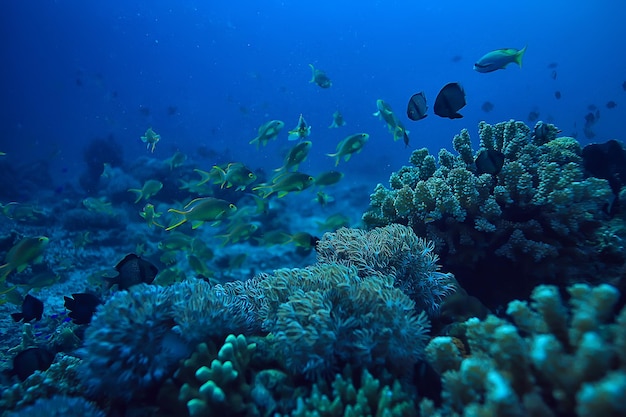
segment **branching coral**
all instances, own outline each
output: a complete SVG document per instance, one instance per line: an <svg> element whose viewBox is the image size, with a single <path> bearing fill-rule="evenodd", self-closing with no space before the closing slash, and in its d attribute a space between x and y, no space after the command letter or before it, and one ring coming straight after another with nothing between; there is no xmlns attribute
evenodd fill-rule
<svg viewBox="0 0 626 417"><path fill-rule="evenodd" d="M626 307L614 318L614 310L620 295L615 288L605 284L595 287L582 284L569 286L569 309L562 300L556 287L543 285L536 287L532 294L530 303L519 301L510 302L507 311L515 325L490 315L484 322L474 318L467 321L465 334L471 354L464 358L450 337L435 337L426 348L427 360L442 374L444 405L436 411L431 401L424 400L421 405L423 415L446 416L474 415L513 416L537 415L544 416L618 416L626 413L623 395L626 391Z"/></svg>
<svg viewBox="0 0 626 417"><path fill-rule="evenodd" d="M360 381L355 381L347 374L337 374L330 388L323 382L319 382L313 385L312 391L308 397L298 399L297 407L290 415L294 417L331 417L354 416L368 416L409 417L418 415L416 408L409 394L403 391L397 380L392 386L384 385L370 374L367 370L363 370Z"/></svg>
<svg viewBox="0 0 626 417"><path fill-rule="evenodd" d="M457 156L443 149L439 154L438 168L433 171L430 167L433 159L425 148L414 151L410 158L411 166L405 167L390 176L390 190L379 184L371 196L371 206L362 218L369 227L378 227L393 223L408 224L418 235L434 241L444 263L457 277L462 285L496 288L494 280L507 271L519 273L518 283L525 281L529 285L515 289L528 290L539 281L539 277L570 282L582 278L593 281L595 272L579 267L571 260L594 253L594 232L607 217L602 208L613 198L606 179L585 178L581 158L581 147L574 138L556 137L555 126L539 123L532 132L523 122L510 121L493 125L482 122L479 127L481 151L498 151L504 155L504 165L498 174L479 174L468 131L464 130L452 140ZM486 294L488 304L495 304L508 300L500 298L492 301ZM464 281L465 276L471 276L481 282Z"/></svg>

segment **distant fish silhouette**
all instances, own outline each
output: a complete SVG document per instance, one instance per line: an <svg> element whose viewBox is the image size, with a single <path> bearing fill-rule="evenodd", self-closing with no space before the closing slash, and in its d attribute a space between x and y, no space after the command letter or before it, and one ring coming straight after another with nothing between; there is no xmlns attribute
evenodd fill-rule
<svg viewBox="0 0 626 417"><path fill-rule="evenodd" d="M151 284L159 270L151 263L141 258L135 254L129 254L116 265L115 268L118 272L117 276L110 278L105 278L109 283L109 288L117 283L119 290L125 290L134 285L142 283Z"/></svg>
<svg viewBox="0 0 626 417"><path fill-rule="evenodd" d="M559 92L558 90L554 92L554 95L556 99L561 99L562 96L560 90Z"/></svg>
<svg viewBox="0 0 626 417"><path fill-rule="evenodd" d="M75 324L89 324L94 313L97 308L102 302L96 295L89 293L73 293L71 298L64 295L64 305L66 309L70 310L69 316Z"/></svg>
<svg viewBox="0 0 626 417"><path fill-rule="evenodd" d="M435 101L434 108L435 115L445 118L455 119L464 117L457 112L466 105L465 94L462 86L458 83L450 83L445 85L438 94Z"/></svg>
<svg viewBox="0 0 626 417"><path fill-rule="evenodd" d="M606 107L609 109L612 109L616 107L617 105L617 103L616 102L611 100L606 103Z"/></svg>
<svg viewBox="0 0 626 417"><path fill-rule="evenodd" d="M535 111L530 111L528 115L528 121L533 122L537 121L538 120L540 115L539 112Z"/></svg>
<svg viewBox="0 0 626 417"><path fill-rule="evenodd" d="M482 111L486 112L487 113L493 110L494 108L494 104L488 101L485 101L481 107Z"/></svg>
<svg viewBox="0 0 626 417"><path fill-rule="evenodd" d="M557 68L558 67L558 63L554 62L553 62L549 64L548 63L548 68L551 69Z"/></svg>
<svg viewBox="0 0 626 417"><path fill-rule="evenodd" d="M495 150L487 149L483 149L476 155L475 162L477 170L477 174L481 175L485 173L493 175L497 175L501 170L503 166L505 158L503 153Z"/></svg>
<svg viewBox="0 0 626 417"><path fill-rule="evenodd" d="M555 70L554 69L551 73L551 77L554 81L555 80L557 79L557 71Z"/></svg>
<svg viewBox="0 0 626 417"><path fill-rule="evenodd" d="M11 316L15 322L17 322L23 319L25 323L34 320L41 320L43 312L43 302L27 293L24 299L22 304L21 313L12 313Z"/></svg>
<svg viewBox="0 0 626 417"><path fill-rule="evenodd" d="M426 113L428 106L427 106L425 94L422 91L413 95L410 99L407 106L407 115L410 120L417 121L427 117Z"/></svg>

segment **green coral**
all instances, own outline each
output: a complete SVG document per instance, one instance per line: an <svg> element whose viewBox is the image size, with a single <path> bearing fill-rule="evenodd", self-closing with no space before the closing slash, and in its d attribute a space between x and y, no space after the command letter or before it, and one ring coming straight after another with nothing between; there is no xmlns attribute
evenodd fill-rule
<svg viewBox="0 0 626 417"><path fill-rule="evenodd" d="M435 337L426 348L427 359L442 376L443 388L443 405L437 409L429 399L421 402L422 415L443 416L479 415L504 416L546 415L555 416L617 416L626 413L623 395L626 390L626 307L616 317L613 312L620 294L614 287L604 284L594 287L584 284L568 286L569 302L564 303L556 287L544 285L536 287L531 296L531 302L517 301L510 302L507 311L514 324L493 316L481 321L474 318L465 322L465 336L470 354L464 357L451 337Z"/></svg>
<svg viewBox="0 0 626 417"><path fill-rule="evenodd" d="M191 417L196 417L219 414L224 415L252 415L251 407L255 407L251 397L251 385L246 372L257 344L248 342L243 335L236 336L229 335L217 354L213 358L206 344L200 344L193 355L188 359L184 361L182 369L178 371L178 378L193 372L194 378L184 384L180 389L179 400L185 403Z"/></svg>

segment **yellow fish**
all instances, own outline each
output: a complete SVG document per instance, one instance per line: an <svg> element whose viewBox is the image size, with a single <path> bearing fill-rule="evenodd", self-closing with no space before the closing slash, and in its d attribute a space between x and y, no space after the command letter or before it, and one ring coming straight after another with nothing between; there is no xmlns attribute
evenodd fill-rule
<svg viewBox="0 0 626 417"><path fill-rule="evenodd" d="M193 230L197 228L205 222L213 222L214 226L237 210L236 206L228 201L212 197L196 198L184 206L184 210L170 209L167 211L183 215L183 219L164 229L167 231L171 230L189 221L192 225Z"/></svg>
<svg viewBox="0 0 626 417"><path fill-rule="evenodd" d="M303 139L310 135L311 128L306 122L302 114L300 114L297 126L293 129L288 132L289 133L288 140L293 141Z"/></svg>
<svg viewBox="0 0 626 417"><path fill-rule="evenodd" d="M284 126L284 122L277 120L272 120L265 123L259 127L258 132L258 136L253 139L248 143L252 144L256 144L258 150L260 145L265 146L271 140L275 139L278 135L281 130Z"/></svg>
<svg viewBox="0 0 626 417"><path fill-rule="evenodd" d="M281 198L291 192L301 191L313 185L315 179L310 175L298 172L286 172L274 178L272 184L264 183L252 189L255 191L260 191L262 198L268 198L272 193L277 193L278 197Z"/></svg>
<svg viewBox="0 0 626 417"><path fill-rule="evenodd" d="M40 262L43 256L43 253L49 242L49 238L44 236L38 236L40 237L25 238L20 241L9 250L5 258L5 264L0 266L0 282L4 281L9 274L13 271L22 272L29 264Z"/></svg>
<svg viewBox="0 0 626 417"><path fill-rule="evenodd" d="M154 224L154 226L162 228L164 227L155 220L163 214L161 213L156 213L154 205L149 203L144 206L143 211L139 213L141 217L145 219L147 224L150 229Z"/></svg>

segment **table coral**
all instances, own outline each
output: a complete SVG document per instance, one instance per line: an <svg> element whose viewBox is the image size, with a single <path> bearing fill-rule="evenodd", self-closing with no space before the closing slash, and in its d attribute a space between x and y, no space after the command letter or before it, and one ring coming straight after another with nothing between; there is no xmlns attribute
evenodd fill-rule
<svg viewBox="0 0 626 417"><path fill-rule="evenodd" d="M427 360L441 373L443 384L443 405L437 409L430 400L422 400L422 415L443 416L480 415L503 416L620 416L626 413L623 396L626 391L626 308L615 314L619 293L614 287L604 284L594 287L584 284L576 284L568 287L569 301L564 303L556 287L545 285L536 287L531 296L531 302L515 301L509 303L507 312L514 323L490 315L486 320L470 319L465 324L465 337L471 353L464 358L451 337L437 337L431 340L426 349Z"/></svg>
<svg viewBox="0 0 626 417"><path fill-rule="evenodd" d="M425 148L414 151L410 158L411 165L403 167L389 178L390 189L378 184L371 196L370 207L363 215L364 222L371 228L396 223L409 225L419 236L434 241L443 263L468 290L497 291L496 281L502 274L519 273L518 279L511 277L513 294L517 290L527 291L546 277L566 284L577 279L596 280L597 270L578 265L574 260L582 256L589 257L595 253L594 232L608 217L604 209L613 197L607 180L586 177L582 166L581 147L574 138L558 137L556 127L541 122L532 130L523 123L512 120L494 125L481 122L479 126L480 150L473 152L468 131L464 130L452 140L456 155L446 150L439 152L438 167L433 171L433 158ZM478 175L474 157L482 150L499 151L505 156L504 165L499 173ZM483 295L488 304L493 305L512 299L488 293ZM613 268L619 267L625 260L623 255Z"/></svg>

